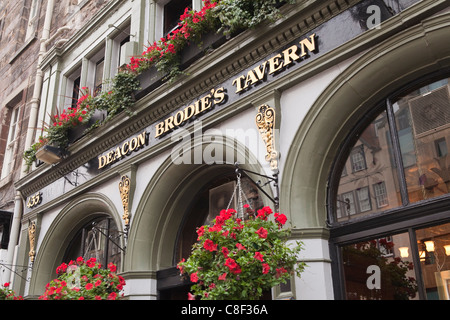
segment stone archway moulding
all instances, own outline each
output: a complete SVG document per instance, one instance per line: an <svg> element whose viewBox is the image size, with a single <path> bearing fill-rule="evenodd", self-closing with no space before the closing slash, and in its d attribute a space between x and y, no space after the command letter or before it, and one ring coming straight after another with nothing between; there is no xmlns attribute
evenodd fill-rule
<svg viewBox="0 0 450 320"><path fill-rule="evenodd" d="M45 286L55 275L55 269L60 263L69 242L80 228L91 219L100 213L109 215L120 229L122 226L121 216L114 205L112 201L102 194L92 193L86 193L67 204L59 213L48 228L42 241L37 251L36 259L33 266L33 271L30 283L29 295L40 295L45 291Z"/></svg>

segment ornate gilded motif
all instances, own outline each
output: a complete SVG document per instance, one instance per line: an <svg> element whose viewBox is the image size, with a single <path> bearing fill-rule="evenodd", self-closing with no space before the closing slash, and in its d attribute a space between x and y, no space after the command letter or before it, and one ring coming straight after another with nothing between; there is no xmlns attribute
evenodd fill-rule
<svg viewBox="0 0 450 320"><path fill-rule="evenodd" d="M275 122L275 110L267 105L261 105L258 110L258 114L256 116L256 124L259 132L266 146L266 154L265 158L270 164L272 170L278 170L278 153L275 148L275 138L274 134Z"/></svg>
<svg viewBox="0 0 450 320"><path fill-rule="evenodd" d="M129 210L129 206L130 186L131 182L129 177L125 175L123 175L119 184L119 189L123 207L124 211L123 215L123 219L125 222L125 224L128 228L129 224L130 215Z"/></svg>
<svg viewBox="0 0 450 320"><path fill-rule="evenodd" d="M34 262L36 252L35 251L35 244L36 230L36 226L35 222L30 222L28 228L29 241L30 247L29 256L32 263Z"/></svg>

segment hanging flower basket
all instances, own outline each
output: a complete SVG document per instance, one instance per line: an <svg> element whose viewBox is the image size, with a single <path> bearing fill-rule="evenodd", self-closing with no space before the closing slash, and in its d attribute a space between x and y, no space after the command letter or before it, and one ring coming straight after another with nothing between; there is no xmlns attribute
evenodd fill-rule
<svg viewBox="0 0 450 320"><path fill-rule="evenodd" d="M95 258L91 258L85 261L81 256L74 261L70 261L69 264L63 263L55 270L59 277L53 280L46 285L45 293L38 298L41 300L116 300L121 297L119 295L125 284L125 280L120 276L116 274L116 266L112 263L107 264L108 269L103 269L101 265L97 262Z"/></svg>
<svg viewBox="0 0 450 320"><path fill-rule="evenodd" d="M294 245L290 245L286 242L290 232L282 226L287 222L286 215L277 213L272 215L272 211L268 206L258 211L255 217L249 206L245 205L246 213L250 216L245 220L236 216L236 211L232 209L222 210L214 220L214 224L210 226L203 226L197 229L198 241L193 246L191 255L187 260L183 259L177 266L182 276L190 279L193 284L189 295L190 299L230 300L241 299L255 300L260 298L264 292L281 283L286 283L294 273L299 277L304 268L304 263L297 263L297 256L302 248L302 244L298 242Z"/></svg>

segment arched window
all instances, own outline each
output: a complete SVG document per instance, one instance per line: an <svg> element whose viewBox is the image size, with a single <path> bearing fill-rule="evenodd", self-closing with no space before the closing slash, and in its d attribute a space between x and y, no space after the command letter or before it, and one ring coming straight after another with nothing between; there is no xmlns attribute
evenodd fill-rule
<svg viewBox="0 0 450 320"><path fill-rule="evenodd" d="M66 262L73 260L81 256L86 260L90 258L96 258L102 265L106 267L108 263L113 262L120 271L121 254L120 239L120 235L116 225L112 219L108 217L102 216L92 220L80 229L70 243L70 244L65 253L63 261Z"/></svg>
<svg viewBox="0 0 450 320"><path fill-rule="evenodd" d="M450 145L450 80L449 75L424 79L388 98L370 112L361 120L350 134L335 162L330 178L329 199L329 218L331 239L335 264L333 274L337 298L350 299L448 299L450 278L450 156L448 152Z"/></svg>

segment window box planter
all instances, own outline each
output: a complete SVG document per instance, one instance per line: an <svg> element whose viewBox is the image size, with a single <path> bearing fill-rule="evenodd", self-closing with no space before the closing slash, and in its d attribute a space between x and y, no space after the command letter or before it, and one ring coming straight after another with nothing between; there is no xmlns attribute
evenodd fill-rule
<svg viewBox="0 0 450 320"><path fill-rule="evenodd" d="M156 66L152 66L152 67L148 69L137 75L137 79L139 80L140 86L141 89L135 92L135 99L138 100L143 97L150 92L155 89L162 84L163 80L163 75L160 74L157 69Z"/></svg>
<svg viewBox="0 0 450 320"><path fill-rule="evenodd" d="M181 69L185 69L195 61L205 55L208 51L213 50L219 47L227 41L227 38L223 34L214 32L210 32L202 35L200 44L195 43L191 43L187 46L181 51Z"/></svg>
<svg viewBox="0 0 450 320"><path fill-rule="evenodd" d="M226 42L227 38L222 34L213 32L202 35L200 44L193 42L181 50L180 54L180 69L182 70L187 68L194 62L203 56L209 51L217 48ZM139 80L141 89L135 92L135 98L138 100L158 87L165 81L165 75L161 74L157 69L155 65L150 68L137 75L137 79Z"/></svg>
<svg viewBox="0 0 450 320"><path fill-rule="evenodd" d="M84 136L87 129L88 129L96 123L101 122L106 118L107 114L108 113L104 110L95 110L93 114L87 123L81 124L72 128L68 130L68 138L69 144L71 144L75 142Z"/></svg>
<svg viewBox="0 0 450 320"><path fill-rule="evenodd" d="M38 150L37 150L36 154L36 158L41 161L48 164L53 164L57 163L62 160L63 152L59 147L57 147L49 145L45 145Z"/></svg>

